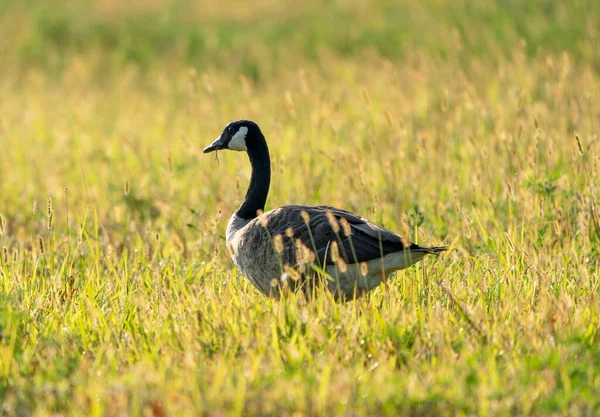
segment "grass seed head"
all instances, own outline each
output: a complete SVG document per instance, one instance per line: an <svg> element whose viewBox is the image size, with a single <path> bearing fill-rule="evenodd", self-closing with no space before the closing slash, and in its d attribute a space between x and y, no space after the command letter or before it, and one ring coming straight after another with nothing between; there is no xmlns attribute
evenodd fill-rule
<svg viewBox="0 0 600 417"><path fill-rule="evenodd" d="M303 259L304 259L306 263L314 263L316 259L315 253L310 249L304 245L303 245L302 249L303 253Z"/></svg>
<svg viewBox="0 0 600 417"><path fill-rule="evenodd" d="M126 196L130 194L130 184L129 180L126 180L124 184L124 195L126 195Z"/></svg>
<svg viewBox="0 0 600 417"><path fill-rule="evenodd" d="M392 115L389 110L385 110L384 113L385 119L387 124L389 128L393 127L393 119Z"/></svg>
<svg viewBox="0 0 600 417"><path fill-rule="evenodd" d="M273 245L275 252L279 254L282 253L284 248L282 235L280 234L276 234L273 238Z"/></svg>
<svg viewBox="0 0 600 417"><path fill-rule="evenodd" d="M41 255L44 255L45 253L45 247L43 238L41 236L38 238L38 242Z"/></svg>
<svg viewBox="0 0 600 417"><path fill-rule="evenodd" d="M339 231L339 225L335 216L329 211L326 212L326 217L329 224L334 232L335 233L337 234Z"/></svg>
<svg viewBox="0 0 600 417"><path fill-rule="evenodd" d="M338 246L337 242L333 241L332 241L329 248L330 256L331 261L335 263L337 261L339 257L339 253Z"/></svg>
<svg viewBox="0 0 600 417"><path fill-rule="evenodd" d="M293 268L286 264L285 266L284 264L284 271L287 275L288 277L294 281L298 281L300 278L300 273L294 268Z"/></svg>
<svg viewBox="0 0 600 417"><path fill-rule="evenodd" d="M302 256L303 252L302 249L304 245L300 239L296 239L295 242L295 255L296 261L298 264L302 264L303 262Z"/></svg>
<svg viewBox="0 0 600 417"><path fill-rule="evenodd" d="M53 229L54 216L54 212L53 210L49 212L48 211L47 228L49 230Z"/></svg>
<svg viewBox="0 0 600 417"><path fill-rule="evenodd" d="M360 265L360 273L362 277L365 277L368 273L368 266L366 262L362 262Z"/></svg>
<svg viewBox="0 0 600 417"><path fill-rule="evenodd" d="M307 224L309 223L310 219L310 217L308 213L304 210L303 209L300 213L300 214L303 219L303 221Z"/></svg>
<svg viewBox="0 0 600 417"><path fill-rule="evenodd" d="M584 155L583 147L582 147L580 139L578 134L576 133L575 132L575 137L579 151L581 155Z"/></svg>
<svg viewBox="0 0 600 417"><path fill-rule="evenodd" d="M176 251L181 253L184 252L185 248L184 244L180 236L176 235L174 235L173 240L173 246L175 247Z"/></svg>
<svg viewBox="0 0 600 417"><path fill-rule="evenodd" d="M340 220L341 226L342 224L342 229L345 237L349 237L351 234L351 227L349 223L345 218L341 218Z"/></svg>
<svg viewBox="0 0 600 417"><path fill-rule="evenodd" d="M510 196L513 197L513 192L512 187L510 181L507 180L509 179L505 180L505 182L507 186L508 191Z"/></svg>
<svg viewBox="0 0 600 417"><path fill-rule="evenodd" d="M339 272L344 273L346 273L347 269L347 265L343 258L338 258L337 263L337 265Z"/></svg>
<svg viewBox="0 0 600 417"><path fill-rule="evenodd" d="M293 238L294 234L293 229L290 227L288 227L285 232L286 236L289 238Z"/></svg>
<svg viewBox="0 0 600 417"><path fill-rule="evenodd" d="M301 265L309 263L314 263L316 259L314 252L305 245L304 245L300 239L296 239L296 262Z"/></svg>
<svg viewBox="0 0 600 417"><path fill-rule="evenodd" d="M407 248L411 246L411 242L407 239L402 236L400 236L399 239L404 248Z"/></svg>
<svg viewBox="0 0 600 417"><path fill-rule="evenodd" d="M263 210L259 210L261 209L257 210L257 215L260 223L263 228L267 228L268 224L268 220L266 216L264 214Z"/></svg>
<svg viewBox="0 0 600 417"><path fill-rule="evenodd" d="M37 198L34 198L33 203L32 211L34 215L38 213L39 209L38 208L38 203Z"/></svg>
<svg viewBox="0 0 600 417"><path fill-rule="evenodd" d="M0 235L3 235L5 231L6 226L5 225L5 219L2 214L1 216L0 214Z"/></svg>
<svg viewBox="0 0 600 417"><path fill-rule="evenodd" d="M50 198L47 199L47 204L46 211L47 217L50 217L53 211L53 208L52 199Z"/></svg>
<svg viewBox="0 0 600 417"><path fill-rule="evenodd" d="M169 151L167 157L168 168L170 173L172 173L174 172L173 163L172 155L172 151Z"/></svg>

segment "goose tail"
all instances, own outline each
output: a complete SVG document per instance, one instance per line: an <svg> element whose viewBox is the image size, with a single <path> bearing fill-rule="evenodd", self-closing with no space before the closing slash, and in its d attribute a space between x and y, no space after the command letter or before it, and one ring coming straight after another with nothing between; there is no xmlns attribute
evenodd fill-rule
<svg viewBox="0 0 600 417"><path fill-rule="evenodd" d="M438 246L432 247L426 248L428 247L422 247L415 244L413 244L410 248L411 251L416 252L424 252L428 254L437 254L448 250L448 246Z"/></svg>

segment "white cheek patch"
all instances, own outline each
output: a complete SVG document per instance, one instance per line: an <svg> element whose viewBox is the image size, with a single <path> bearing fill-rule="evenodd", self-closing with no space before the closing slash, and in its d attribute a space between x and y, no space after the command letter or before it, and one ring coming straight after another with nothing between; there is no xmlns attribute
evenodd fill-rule
<svg viewBox="0 0 600 417"><path fill-rule="evenodd" d="M247 151L246 143L245 139L248 132L248 128L242 125L239 129L231 139L228 145L228 149L232 150L241 151Z"/></svg>

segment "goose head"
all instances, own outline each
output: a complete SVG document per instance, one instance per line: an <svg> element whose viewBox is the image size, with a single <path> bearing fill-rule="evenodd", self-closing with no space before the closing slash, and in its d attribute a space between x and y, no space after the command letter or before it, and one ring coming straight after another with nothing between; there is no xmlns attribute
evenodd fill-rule
<svg viewBox="0 0 600 417"><path fill-rule="evenodd" d="M230 123L226 126L220 136L214 140L212 144L204 148L203 152L207 153L220 150L228 150L243 151L247 152L255 143L264 138L257 124L248 120L238 120Z"/></svg>

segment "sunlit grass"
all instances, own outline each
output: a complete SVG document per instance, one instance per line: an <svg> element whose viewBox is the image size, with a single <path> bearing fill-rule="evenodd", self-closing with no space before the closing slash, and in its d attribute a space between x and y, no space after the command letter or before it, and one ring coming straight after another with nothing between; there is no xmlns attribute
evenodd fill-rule
<svg viewBox="0 0 600 417"><path fill-rule="evenodd" d="M589 56L585 37L568 49L531 52L536 45L505 42L499 37L495 59L448 41L442 53L427 42L388 57L380 47L342 51L327 37L315 57L294 43L289 59L270 60L281 44L252 45L248 56L266 59L258 78L223 58L202 66L159 49L145 65L116 59L113 50L94 47L53 52L60 65L27 62L18 46L2 45L17 56L2 72L0 90L0 415L293 415L473 415L593 415L600 412L599 330L600 242L598 61ZM267 137L273 161L273 178L267 210L285 204L329 204L354 211L423 245L449 244L453 250L398 274L390 283L357 302L337 303L325 292L309 303L293 293L278 302L264 297L236 272L226 252L223 235L228 218L243 197L251 171L246 157L238 153L201 153L228 121L241 118L256 120ZM411 14L431 23L435 4L408 7ZM115 16L136 16L142 11L111 9ZM217 24L225 12L214 9L206 14ZM486 19L474 20L472 31L485 31ZM443 26L433 37L454 32ZM365 10L346 5L351 15Z"/></svg>

